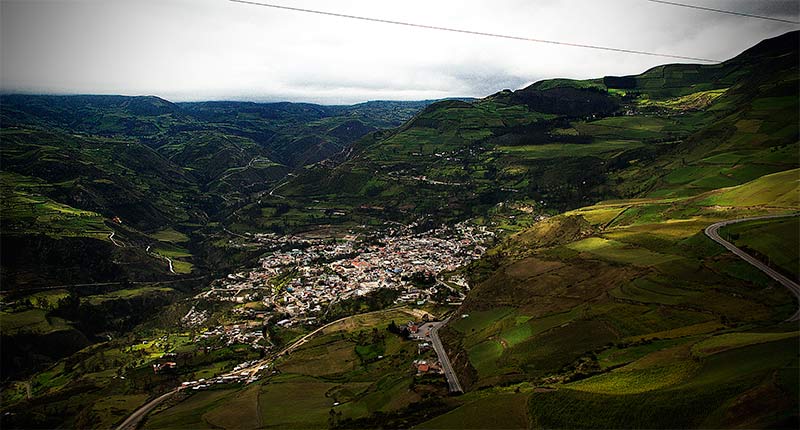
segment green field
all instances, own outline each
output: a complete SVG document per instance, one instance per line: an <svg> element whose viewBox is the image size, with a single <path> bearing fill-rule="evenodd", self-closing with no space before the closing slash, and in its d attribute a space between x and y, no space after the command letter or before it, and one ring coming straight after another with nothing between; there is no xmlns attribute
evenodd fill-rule
<svg viewBox="0 0 800 430"><path fill-rule="evenodd" d="M757 333L745 332L747 333L732 333L724 334L699 342L692 347L692 353L696 356L703 357L708 355L715 354L729 350L750 345L771 342L776 340L798 338L798 332Z"/></svg>
<svg viewBox="0 0 800 430"><path fill-rule="evenodd" d="M539 426L554 427L604 428L617 426L622 422L631 427L651 427L655 423L662 428L708 427L730 427L740 425L750 427L776 425L783 426L790 422L792 414L797 414L797 404L787 406L787 395L785 388L796 383L790 375L797 370L797 358L792 356L792 343L774 342L743 348L716 355L713 360L702 361L693 378L681 377L681 367L661 368L660 378L666 377L678 383L666 389L656 389L633 394L624 394L613 387L619 387L623 392L629 389L625 382L635 375L625 375L623 379L602 375L596 382L589 380L576 384L610 391L616 394L604 394L564 389L549 393L534 394L530 402L534 423ZM758 413L742 414L728 408L729 402L736 402L744 406L761 408ZM769 377L773 369L785 367L790 371L773 380Z"/></svg>
<svg viewBox="0 0 800 430"><path fill-rule="evenodd" d="M169 428L189 428L206 429L215 428L203 417L206 413L214 411L216 408L233 394L235 390L227 389L229 390L217 390L201 392L193 395L188 399L171 408L156 414L150 415L144 424L144 428L148 429Z"/></svg>
<svg viewBox="0 0 800 430"><path fill-rule="evenodd" d="M424 429L525 429L530 427L527 408L529 394L499 394L497 395L488 395L478 400L467 403L452 411L417 426L414 428Z"/></svg>
<svg viewBox="0 0 800 430"><path fill-rule="evenodd" d="M782 272L796 279L800 278L800 217L760 221L733 224L722 229L722 233L728 240L732 240L737 246L751 252L755 251L756 257L767 262L774 267L778 267Z"/></svg>
<svg viewBox="0 0 800 430"><path fill-rule="evenodd" d="M413 317L405 309L393 309L348 318L329 327L326 330L274 363L280 374L266 379L251 388L223 399L205 394L199 401L183 401L177 406L155 414L147 423L155 428L181 418L192 410L202 419L193 418L193 425L224 427L238 427L240 422L249 422L246 428L328 428L333 410L337 421L367 419L374 413L393 413L421 400L421 393L446 391L443 377L434 377L431 382L417 378L411 362L416 356L416 343L404 340L385 329L391 321L403 322ZM381 351L380 357L363 353L374 349Z"/></svg>
<svg viewBox="0 0 800 430"><path fill-rule="evenodd" d="M591 156L604 158L608 158L623 151L641 146L640 141L630 140L605 140L594 143L586 144L545 144L518 146L500 146L495 149L502 154L512 156L516 159L547 159L563 157L572 157Z"/></svg>
<svg viewBox="0 0 800 430"><path fill-rule="evenodd" d="M552 79L474 99L408 102L374 101L344 107L298 103L205 102L173 103L156 97L0 95L0 180L3 300L0 315L3 349L1 428L113 428L142 403L187 381L213 378L246 361L266 363L256 382L184 390L149 414L142 428L332 428L798 428L798 330L790 318L799 305L792 293L703 234L706 227L720 221L800 212L798 32L764 41L730 60L712 64L666 64L635 75L580 80ZM261 263L273 249L306 249L309 236L336 243L352 235L355 252L387 242L400 224L416 233L467 221L497 233L485 255L442 276L463 275L470 285L460 306L445 305L436 295L420 310L355 296L302 315L289 329L274 325L294 311L263 299L311 273L296 263L268 281L271 287L238 304L197 294ZM721 234L790 277L798 278L800 224L793 218L730 225ZM453 394L442 374L418 372L418 360L437 361L435 353L398 334L393 324L422 319L426 311L450 322L439 332L465 393ZM245 323L247 334L262 333L257 344L230 340ZM175 362L175 368L156 372L158 363ZM409 269L401 274L411 284L418 278ZM344 283L364 282L346 272ZM322 322L338 321L316 332Z"/></svg>
<svg viewBox="0 0 800 430"><path fill-rule="evenodd" d="M118 300L122 300L154 294L161 293L171 293L175 291L171 288L165 287L141 287L143 288L125 289L121 289L105 294L94 295L88 296L86 300L90 303L95 305L107 301Z"/></svg>
<svg viewBox="0 0 800 430"><path fill-rule="evenodd" d="M78 209L55 201L40 194L52 187L42 181L29 177L2 171L0 175L0 196L3 200L3 204L0 208L0 216L4 221L3 233L8 234L23 235L35 232L41 232L55 238L64 237L87 237L99 239L105 239L112 231L104 225L104 219L100 214L90 211Z"/></svg>
<svg viewBox="0 0 800 430"><path fill-rule="evenodd" d="M707 197L697 202L702 205L741 206L748 206L765 205L774 207L791 209L800 206L800 195L797 191L800 170L796 169L764 176L750 183L730 189L724 189L712 193Z"/></svg>
<svg viewBox="0 0 800 430"><path fill-rule="evenodd" d="M188 242L189 238L184 234L173 229L173 228L168 228L149 235L157 240L165 242L179 243Z"/></svg>
<svg viewBox="0 0 800 430"><path fill-rule="evenodd" d="M570 244L567 247L576 251L589 253L597 256L601 258L616 262L625 263L643 266L650 266L670 262L679 258L678 256L658 253L644 249L631 247L617 241L598 238L589 238L581 241Z"/></svg>
<svg viewBox="0 0 800 430"><path fill-rule="evenodd" d="M0 330L6 335L18 333L30 333L43 334L51 332L70 328L63 319L55 317L48 317L46 311L41 309L34 309L25 311L12 313L4 312L0 313Z"/></svg>

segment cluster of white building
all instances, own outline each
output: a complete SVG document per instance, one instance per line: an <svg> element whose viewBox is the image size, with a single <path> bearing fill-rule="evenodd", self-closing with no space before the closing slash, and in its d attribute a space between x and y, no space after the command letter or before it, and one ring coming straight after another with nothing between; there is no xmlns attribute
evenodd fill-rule
<svg viewBox="0 0 800 430"><path fill-rule="evenodd" d="M198 335L194 340L197 341L209 339L217 339L223 342L228 346L235 344L249 344L255 349L268 349L270 345L265 340L263 330L263 324L258 321L250 321L226 326L217 326L209 329Z"/></svg>
<svg viewBox="0 0 800 430"><path fill-rule="evenodd" d="M179 390L184 390L188 389L197 390L204 390L216 384L244 383L248 384L258 380L258 372L268 368L269 364L262 364L256 368L252 367L258 364L258 360L253 360L242 363L236 366L232 371L222 375L207 379L203 378L192 381L188 381L181 383Z"/></svg>
<svg viewBox="0 0 800 430"><path fill-rule="evenodd" d="M343 240L308 238L294 236L256 235L251 236L272 253L261 260L258 267L247 272L235 273L215 282L211 289L200 294L197 298L240 303L259 301L270 310L292 316L288 324L321 314L332 303L355 296L361 296L382 288L400 290L400 301L423 303L440 285L437 275L458 269L480 257L486 250L486 244L495 235L484 227L461 223L451 227L445 226L420 233L415 232L416 224L398 227L388 227L379 233L364 234L361 241L354 234ZM410 281L411 276L420 273L436 278L437 287L424 289L419 288ZM189 321L201 321L203 315L192 311L184 318ZM456 276L450 281L466 288L466 279Z"/></svg>

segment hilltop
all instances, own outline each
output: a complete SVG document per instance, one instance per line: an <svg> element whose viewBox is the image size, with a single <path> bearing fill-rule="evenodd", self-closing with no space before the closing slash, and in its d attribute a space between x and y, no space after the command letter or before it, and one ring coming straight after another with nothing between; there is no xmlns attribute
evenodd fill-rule
<svg viewBox="0 0 800 430"><path fill-rule="evenodd" d="M451 220L486 215L500 202L516 201L539 212L556 213L612 198L692 195L725 186L741 184L767 174L797 167L797 97L797 33L791 33L763 42L732 59L717 65L676 64L656 67L639 75L579 81L559 79L539 82L521 90L501 92L474 102L445 101L430 105L398 129L370 134L357 142L349 155L334 166L324 165L310 167L280 190L298 213L291 220L302 229L315 199L352 214L329 222L347 224L370 213L359 213L359 208L378 200L385 211L402 220L428 214L436 219ZM249 228L266 223L253 213L250 218L236 220Z"/></svg>

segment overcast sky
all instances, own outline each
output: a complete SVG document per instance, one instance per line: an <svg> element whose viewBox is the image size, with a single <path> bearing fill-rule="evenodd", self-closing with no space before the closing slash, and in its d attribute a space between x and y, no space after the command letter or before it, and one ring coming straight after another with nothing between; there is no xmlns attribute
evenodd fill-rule
<svg viewBox="0 0 800 430"><path fill-rule="evenodd" d="M537 80L556 77L583 78L639 73L650 67L676 60L450 33L307 14L217 0L178 0L18 1L0 0L1 85L3 92L157 95L173 101L206 100L306 101L330 104L382 99L409 100L465 96L482 97L505 88L519 88ZM278 4L430 25L714 59L728 59L763 39L795 29L795 25L670 6L642 0L402 0L264 0ZM681 0L681 2L798 20L798 0Z"/></svg>

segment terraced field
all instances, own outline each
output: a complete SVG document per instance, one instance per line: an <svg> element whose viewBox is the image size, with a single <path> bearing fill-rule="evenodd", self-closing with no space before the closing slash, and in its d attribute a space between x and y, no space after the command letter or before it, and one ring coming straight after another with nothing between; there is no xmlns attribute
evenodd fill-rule
<svg viewBox="0 0 800 430"><path fill-rule="evenodd" d="M557 391L531 394L529 402L532 426L605 427L624 418L627 425L716 426L746 418L727 408L729 402L757 402L750 393L753 389L770 392L769 411L747 417L749 423L782 422L792 416L792 394L784 390L789 381L769 382L767 375L788 373L798 365L792 353L800 343L796 330L780 322L798 306L793 297L759 272L748 269L702 234L704 227L721 219L742 217L756 213L783 213L800 208L800 195L795 170L763 177L743 185L690 197L605 202L555 217L507 240L497 253L511 259L498 269L507 276L484 278L458 312L470 315L451 324L448 340L454 351L466 351L463 378L472 382L472 390L526 381L560 387ZM785 234L796 222L779 224L763 222L741 231L783 231L781 238L792 249L800 247L798 236ZM679 397L681 412L669 406L671 417L648 409L672 396ZM591 270L592 277L563 286L565 270ZM772 349L779 355L767 363L758 362L758 349ZM629 268L629 276L603 277L620 266ZM575 215L585 220L580 235L574 235ZM572 241L552 242L560 228ZM725 207L708 203L733 195ZM736 364L723 365L720 360L730 353ZM713 413L686 404L690 401L697 401ZM740 365L742 374L722 374L718 372L733 372ZM487 303L509 303L503 306L487 307ZM553 305L564 310L552 313Z"/></svg>
<svg viewBox="0 0 800 430"><path fill-rule="evenodd" d="M500 233L496 246L459 273L467 277L471 288L459 308L429 305L453 317L440 334L466 393L451 397L441 375L418 375L412 361L434 356L386 329L421 314L398 308L348 318L311 335L311 324L278 329L263 320L276 349L303 340L271 363L257 383L184 391L149 415L144 428L797 428L798 418L798 330L783 321L797 310L797 300L768 277L704 236L703 229L715 221L800 211L798 143L798 32L765 41L729 61L710 65L675 64L656 67L638 75L585 80L553 79L478 100L427 102L374 102L353 106L219 102L176 104L154 97L88 96L1 96L2 284L13 286L2 310L3 366L16 380L2 385L2 428L110 428L150 397L173 390L183 381L211 378L264 355L246 344L208 344L197 334L208 327L177 325L196 305L211 316L201 326L235 326L241 312L282 312L262 304L194 303L184 300L212 280L257 263L266 250L240 241L257 233L310 233L322 239L414 222L420 230L471 219ZM736 225L723 233L777 268L797 278L799 239L797 219ZM153 364L169 357L178 363L172 372L154 372ZM270 282L283 288L300 268Z"/></svg>
<svg viewBox="0 0 800 430"><path fill-rule="evenodd" d="M274 363L275 374L252 386L235 390L211 391L194 394L187 400L152 415L145 424L145 428L161 428L178 422L193 413L192 424L203 428L223 427L250 428L326 428L337 423L354 423L371 417L378 413L391 415L408 408L434 393L447 394L447 385L443 377L418 377L411 363L417 356L416 342L408 341L386 330L390 322L403 323L414 316L407 311L401 309L377 312L349 318L328 327L317 336ZM378 350L380 355L364 354L368 350ZM224 398L215 394L224 392Z"/></svg>
<svg viewBox="0 0 800 430"><path fill-rule="evenodd" d="M738 247L746 250L767 263L796 280L800 279L800 251L793 240L800 232L800 219L793 217L787 219L734 224L724 229L722 233Z"/></svg>

